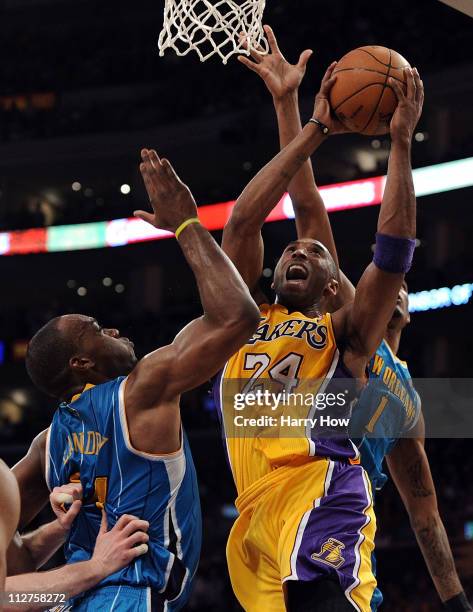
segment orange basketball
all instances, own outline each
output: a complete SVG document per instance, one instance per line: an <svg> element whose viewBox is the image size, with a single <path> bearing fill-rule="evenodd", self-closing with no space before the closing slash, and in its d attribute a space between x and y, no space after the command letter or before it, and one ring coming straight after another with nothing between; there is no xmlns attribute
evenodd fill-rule
<svg viewBox="0 0 473 612"><path fill-rule="evenodd" d="M397 52L381 46L366 46L354 50L345 55L337 64L334 73L337 79L330 93L330 100L332 108L338 118L349 130L367 135L379 135L388 133L391 119L397 105L397 98L387 79L391 77L406 85L403 70L411 65Z"/></svg>

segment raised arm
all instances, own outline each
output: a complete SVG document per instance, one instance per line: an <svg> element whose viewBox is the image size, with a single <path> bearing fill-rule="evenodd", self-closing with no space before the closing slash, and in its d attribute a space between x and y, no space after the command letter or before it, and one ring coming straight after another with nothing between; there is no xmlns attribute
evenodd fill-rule
<svg viewBox="0 0 473 612"><path fill-rule="evenodd" d="M254 62L243 56L238 57L242 63L261 77L272 96L277 118L281 150L291 142L302 130L298 99L298 90L305 74L307 63L312 54L311 50L302 51L297 64L292 65L285 59L278 46L274 33L269 26L264 26L271 52L265 56L252 52ZM338 257L328 213L315 181L310 156L287 186L293 204L298 238L313 238L323 243L327 248L338 267ZM333 308L337 309L354 299L354 287L341 271L340 285ZM346 131L343 125L331 115L328 124L330 130L329 135L339 134ZM326 93L323 87L318 100L319 107L330 107ZM324 80L329 80L337 63L333 63L329 68Z"/></svg>
<svg viewBox="0 0 473 612"><path fill-rule="evenodd" d="M264 29L269 43L270 53L262 55L252 51L253 62L245 56L239 56L239 61L260 76L272 96L277 118L281 150L287 146L302 130L298 101L298 91L305 74L307 63L312 55L312 50L303 50L296 65L289 64L281 52L271 26L265 25ZM317 239L327 247L336 263L337 255L332 233L325 206L316 186L310 156L290 181L288 188L294 207L296 224L299 238L307 237ZM338 125L331 117L330 126L331 134ZM330 78L334 65L329 68L328 76Z"/></svg>
<svg viewBox="0 0 473 612"><path fill-rule="evenodd" d="M440 598L444 602L454 599L460 600L464 598L463 589L457 574L446 531L439 513L436 494L429 463L424 446L425 442L424 423L422 416L417 427L416 437L400 439L392 451L387 457L388 467L408 513L411 525ZM470 606L446 609L471 610Z"/></svg>
<svg viewBox="0 0 473 612"><path fill-rule="evenodd" d="M307 161L312 153L319 147L326 137L318 125L309 122L292 141L257 174L244 190L238 199L223 233L222 247L237 267L251 291L255 294L262 270L263 260L263 245L261 229L267 217L285 193L292 179ZM316 100L316 104L313 117L326 125L330 122L330 108L320 104L320 100L325 97L331 85L329 72L327 72ZM300 59L300 70L304 69L309 56L307 54ZM242 57L241 62L252 67L257 65ZM256 62L262 57L256 52L251 53Z"/></svg>
<svg viewBox="0 0 473 612"><path fill-rule="evenodd" d="M162 425L160 432L163 443L160 447L161 452L170 452L169 448L176 450L176 443L179 439L180 427L179 412L177 408L180 394L203 383L216 374L232 354L242 346L254 331L259 321L259 312L247 288L234 266L205 228L198 223L197 209L190 190L180 180L167 160L159 158L155 151L143 150L141 169L154 214L137 210L136 215L155 226L175 232L180 247L194 274L199 291L204 314L190 323L179 333L171 344L155 351L140 361L128 378L125 394L126 409L133 439L133 428L142 442L149 432L149 419L156 419L157 415L144 414L148 409L161 407Z"/></svg>
<svg viewBox="0 0 473 612"><path fill-rule="evenodd" d="M363 376L367 359L373 355L385 333L386 327L391 317L404 276L410 266L415 243L416 225L416 201L411 168L411 146L413 134L422 110L424 94L423 85L416 69L406 69L407 94L393 78L389 83L397 95L398 105L391 122L391 134L392 142L386 186L380 210L374 260L367 268L357 286L354 302L333 315L337 337L344 348L344 362L355 376Z"/></svg>

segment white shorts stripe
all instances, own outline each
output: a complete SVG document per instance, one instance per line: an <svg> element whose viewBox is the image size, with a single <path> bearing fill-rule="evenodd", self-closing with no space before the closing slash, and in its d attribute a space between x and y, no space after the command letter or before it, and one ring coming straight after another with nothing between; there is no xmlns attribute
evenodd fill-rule
<svg viewBox="0 0 473 612"><path fill-rule="evenodd" d="M345 591L345 595L350 603L351 603L357 612L363 612L352 598L350 593L361 583L358 574L361 563L360 547L365 539L365 537L362 532L366 526L370 523L371 517L366 513L372 504L372 499L369 486L367 482L367 474L361 466L355 466L360 468L366 495L367 504L363 511L366 516L366 519L364 523L358 531L358 539L354 549L355 555L355 562L353 572L354 581Z"/></svg>
<svg viewBox="0 0 473 612"><path fill-rule="evenodd" d="M303 516L300 522L293 551L291 555L291 574L283 579L283 582L290 580L298 580L297 569L297 558L302 541L305 529L311 513L313 509L317 508L320 505L322 498L317 498L314 502L313 507L308 510ZM328 495L328 490L330 486L335 463L329 459L329 463L324 483L324 496Z"/></svg>

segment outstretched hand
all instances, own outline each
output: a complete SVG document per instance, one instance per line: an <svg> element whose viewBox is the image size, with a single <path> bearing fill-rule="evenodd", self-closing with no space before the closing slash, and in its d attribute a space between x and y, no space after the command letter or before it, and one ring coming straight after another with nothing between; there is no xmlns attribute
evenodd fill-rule
<svg viewBox="0 0 473 612"><path fill-rule="evenodd" d="M414 132L421 115L424 101L424 85L416 68L405 68L404 71L407 86L405 92L402 86L396 79L390 78L388 83L394 91L398 101L397 107L392 118L390 126L391 138L393 142L400 142L411 143Z"/></svg>
<svg viewBox="0 0 473 612"><path fill-rule="evenodd" d="M350 130L347 128L340 122L332 111L329 99L330 91L336 81L337 76L332 75L338 62L332 62L327 69L325 74L322 80L320 90L315 99L315 103L313 117L329 128L329 135L335 135L349 132Z"/></svg>
<svg viewBox="0 0 473 612"><path fill-rule="evenodd" d="M197 208L193 197L189 189L180 179L167 159L160 159L155 150L142 149L141 154L142 161L140 168L153 212L138 210L134 212L134 216L143 220L158 228L174 232L182 222L197 215Z"/></svg>
<svg viewBox="0 0 473 612"><path fill-rule="evenodd" d="M90 562L94 564L97 576L104 578L128 565L138 557L148 552L148 545L149 537L147 532L149 528L149 522L127 514L121 516L112 529L108 532L106 513L102 509L102 517L101 526L96 541L93 554Z"/></svg>
<svg viewBox="0 0 473 612"><path fill-rule="evenodd" d="M296 65L291 64L285 59L280 50L274 32L270 26L265 25L264 28L271 52L266 55L262 53L262 49L258 50L250 49L250 55L254 61L243 55L238 56L238 60L261 77L275 100L283 98L287 95L297 91L305 74L307 64L312 54L312 50L306 50L302 52ZM247 48L245 41L245 35L241 34L244 46Z"/></svg>

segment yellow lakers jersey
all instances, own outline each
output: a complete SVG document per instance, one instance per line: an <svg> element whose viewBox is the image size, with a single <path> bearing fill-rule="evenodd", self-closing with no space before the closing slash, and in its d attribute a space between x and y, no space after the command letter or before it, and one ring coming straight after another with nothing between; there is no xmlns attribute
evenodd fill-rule
<svg viewBox="0 0 473 612"><path fill-rule="evenodd" d="M229 461L239 495L252 484L273 470L294 461L306 461L315 456L353 458L357 456L357 451L346 434L350 412L350 394L338 385L334 392L333 379L346 380L350 375L343 367L335 340L330 313L314 319L299 312L290 312L280 304L260 306L261 316L260 324L254 335L227 363L214 383L214 395L224 431ZM336 436L324 437L325 431L338 431Z"/></svg>

